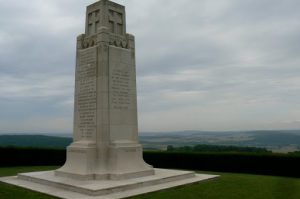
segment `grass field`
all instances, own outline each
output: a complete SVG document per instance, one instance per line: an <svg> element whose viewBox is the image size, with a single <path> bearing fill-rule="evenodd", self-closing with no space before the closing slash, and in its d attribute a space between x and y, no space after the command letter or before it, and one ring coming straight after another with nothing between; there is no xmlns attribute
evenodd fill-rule
<svg viewBox="0 0 300 199"><path fill-rule="evenodd" d="M222 175L219 179L207 182L158 192L131 198L132 199L167 199L171 198L178 199L252 199L300 199L300 178L292 178L268 176L241 174L223 173L218 173L212 172L210 173ZM0 183L0 199L53 199L55 198L20 188L2 183ZM6 176L15 175L20 172L27 172L54 169L57 167L14 167L12 168L0 168L0 176Z"/></svg>

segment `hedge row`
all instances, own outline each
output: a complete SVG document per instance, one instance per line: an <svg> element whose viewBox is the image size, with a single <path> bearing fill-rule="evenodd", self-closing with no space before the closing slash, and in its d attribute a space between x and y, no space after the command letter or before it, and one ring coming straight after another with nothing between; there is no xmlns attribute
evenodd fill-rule
<svg viewBox="0 0 300 199"><path fill-rule="evenodd" d="M41 149L35 148L22 148L6 147L4 148L0 148L0 167L17 166L45 166L60 165L64 164L66 157L66 151L62 149L47 149L39 148Z"/></svg>
<svg viewBox="0 0 300 199"><path fill-rule="evenodd" d="M300 177L300 156L287 155L281 154L259 153L194 153L150 152L146 152L144 155L144 159L150 164L156 167L165 168L172 168L193 170L214 171L224 172L245 173L268 175L273 175L295 177Z"/></svg>
<svg viewBox="0 0 300 199"><path fill-rule="evenodd" d="M169 168L180 169L195 170L212 171L227 172L248 173L255 174L274 175L296 177L300 177L300 156L294 155L286 155L263 153L207 153L165 152L146 152L144 154L144 158L147 163L159 168ZM58 165L63 165L65 161L66 155L65 150L55 149L45 149L23 148L0 148L0 167L15 166Z"/></svg>

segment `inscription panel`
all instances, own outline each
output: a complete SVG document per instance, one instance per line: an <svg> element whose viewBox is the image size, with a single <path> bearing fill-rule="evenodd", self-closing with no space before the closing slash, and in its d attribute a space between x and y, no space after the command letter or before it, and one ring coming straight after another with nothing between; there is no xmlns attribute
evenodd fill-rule
<svg viewBox="0 0 300 199"><path fill-rule="evenodd" d="M114 47L110 47L110 78L109 76L110 83L110 109L121 110L128 110L134 108L136 108L134 103L135 101L136 90L135 81L135 76L134 63L131 57L130 50L123 49ZM121 57L121 59L114 59L114 57Z"/></svg>
<svg viewBox="0 0 300 199"><path fill-rule="evenodd" d="M110 46L109 49L109 94L110 124L110 135L111 141L120 141L124 140L135 141L137 133L137 114L136 91L136 86L135 65L134 58L132 50Z"/></svg>
<svg viewBox="0 0 300 199"><path fill-rule="evenodd" d="M97 93L96 95L97 87L97 47L92 47L94 48L90 48L78 51L78 56L76 70L75 100L75 129L76 137L81 140L94 140L96 136L96 113Z"/></svg>
<svg viewBox="0 0 300 199"><path fill-rule="evenodd" d="M111 94L112 92L111 99L111 106L113 109L128 110L131 104L130 95L130 89L131 91L130 84L130 76L129 71L115 68L116 69L112 70L111 77Z"/></svg>

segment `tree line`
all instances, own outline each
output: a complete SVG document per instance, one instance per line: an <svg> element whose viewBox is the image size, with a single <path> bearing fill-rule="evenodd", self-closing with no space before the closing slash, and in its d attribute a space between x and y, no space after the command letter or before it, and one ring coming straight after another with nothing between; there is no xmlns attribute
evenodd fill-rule
<svg viewBox="0 0 300 199"><path fill-rule="evenodd" d="M270 151L265 148L251 147L233 146L212 145L201 145L189 146L175 147L171 145L168 145L167 147L167 151L170 152L246 152L265 153L271 153L271 151Z"/></svg>

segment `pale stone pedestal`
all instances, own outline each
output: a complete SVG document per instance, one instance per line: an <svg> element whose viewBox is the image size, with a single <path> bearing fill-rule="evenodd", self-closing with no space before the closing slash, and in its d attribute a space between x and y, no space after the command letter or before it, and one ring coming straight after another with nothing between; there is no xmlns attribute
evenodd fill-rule
<svg viewBox="0 0 300 199"><path fill-rule="evenodd" d="M195 174L194 172L162 169L155 169L155 175L137 178L118 180L78 180L55 176L54 171L39 172L19 174L20 175L14 177L0 178L0 181L50 195L66 199L113 199L126 198L132 196L143 194L165 189L201 182L217 178L218 176L214 175L200 174Z"/></svg>
<svg viewBox="0 0 300 199"><path fill-rule="evenodd" d="M108 157L107 160L98 161L100 158L95 144L87 142L73 142L67 149L67 154L68 154L66 162L64 166L53 173L57 176L65 177L80 180L118 180L134 178L146 176L150 175L154 175L154 171L153 167L145 163L142 157L143 150L141 145L136 143L114 143L109 146L107 151L105 157Z"/></svg>

